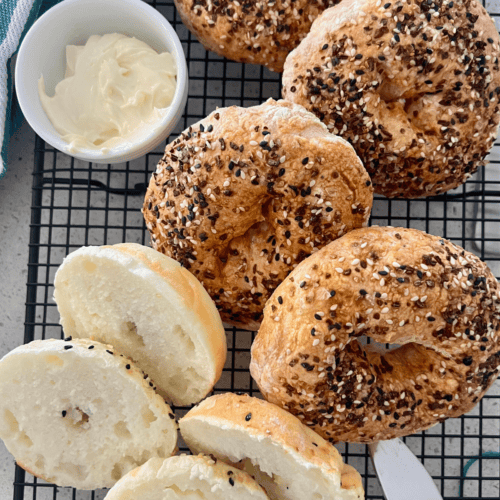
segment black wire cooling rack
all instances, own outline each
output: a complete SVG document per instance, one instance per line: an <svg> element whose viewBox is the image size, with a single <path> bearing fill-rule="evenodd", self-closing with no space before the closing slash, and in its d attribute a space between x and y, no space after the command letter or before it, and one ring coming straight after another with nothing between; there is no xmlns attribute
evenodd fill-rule
<svg viewBox="0 0 500 500"><path fill-rule="evenodd" d="M54 275L64 256L81 246L133 242L148 244L149 238L140 213L145 187L162 154L162 147L138 160L119 165L96 165L73 159L49 147L38 136L36 140L32 198L25 331L25 342L42 338L60 338L62 334L55 305L52 300ZM406 438L406 442L432 475L445 499L466 498L498 499L500 495L500 461L488 456L500 450L500 379L495 384L473 411L459 419L451 419L425 432ZM413 200L391 200L376 196L371 219L372 224L411 227L448 238L485 259L496 274L500 276L500 144L495 144L491 166L480 172L465 185L449 194L431 199ZM151 2L174 26L181 40L187 58L190 78L188 103L183 119L172 136L205 116L217 107L257 105L270 97L278 98L281 92L279 76L261 67L235 63L206 52L183 25L171 0ZM254 333L233 329L226 329L229 349L225 368L215 392L240 391L257 395L257 389L248 372L249 354ZM102 500L106 491L83 492L48 484L15 467L14 500ZM339 445L344 458L362 474L367 500L384 499L364 445ZM486 7L500 27L500 5L485 3ZM464 480L461 473L468 462L479 457ZM179 418L188 408L175 408Z"/></svg>

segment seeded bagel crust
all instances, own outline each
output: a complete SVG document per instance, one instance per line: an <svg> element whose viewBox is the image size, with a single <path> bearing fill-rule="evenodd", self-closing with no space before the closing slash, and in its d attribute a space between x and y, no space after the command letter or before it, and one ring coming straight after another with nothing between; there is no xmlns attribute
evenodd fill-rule
<svg viewBox="0 0 500 500"><path fill-rule="evenodd" d="M215 302L223 320L233 325L256 329L260 323L263 307L274 289L299 262L326 244L348 231L366 225L372 206L372 189L369 177L351 146L344 140L329 133L324 125L313 115L300 106L271 99L264 104L249 108L231 107L217 110L200 122L192 126L167 147L164 155L151 179L142 211L155 249L177 260L201 281Z"/></svg>
<svg viewBox="0 0 500 500"><path fill-rule="evenodd" d="M390 1L380 0L347 0L325 11L314 23L309 34L287 58L283 75L283 96L288 100L301 104L321 118L331 131L347 139L354 147L372 178L376 192L389 197L415 198L443 193L464 183L484 163L496 137L499 120L500 71L499 66L500 38L494 23L482 5L475 0Z"/></svg>
<svg viewBox="0 0 500 500"><path fill-rule="evenodd" d="M474 255L446 240L414 229L370 227L353 231L328 245L298 266L276 290L266 306L262 324L252 348L251 373L266 399L287 409L324 437L332 441L371 442L415 433L451 417L457 417L471 410L495 380L500 368L500 314L499 285L486 264ZM381 354L376 346L362 347L356 339L366 334L376 342L402 345L397 349Z"/></svg>
<svg viewBox="0 0 500 500"><path fill-rule="evenodd" d="M364 492L360 475L354 468L344 463L338 450L288 412L263 400L242 394L225 393L208 398L188 412L179 422L182 437L193 453L209 453L250 473L266 490L270 500L364 500Z"/></svg>
<svg viewBox="0 0 500 500"><path fill-rule="evenodd" d="M250 1L228 0L175 0L176 7L184 23L203 45L208 50L214 51L220 55L236 61L264 65L274 71L281 72L287 55L308 33L312 23L325 9L336 4L340 0L256 0Z"/></svg>

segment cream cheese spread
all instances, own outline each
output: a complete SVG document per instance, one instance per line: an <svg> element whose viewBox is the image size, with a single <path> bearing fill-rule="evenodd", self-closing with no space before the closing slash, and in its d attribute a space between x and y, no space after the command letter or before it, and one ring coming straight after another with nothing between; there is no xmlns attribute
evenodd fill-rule
<svg viewBox="0 0 500 500"><path fill-rule="evenodd" d="M84 149L100 150L106 153L110 149L136 140L160 125L173 99L176 85L176 65L173 56L167 52L159 54L144 42L121 34L114 33L101 36L97 35L91 36L84 46L70 45L66 47L66 77L56 85L54 97L46 95L43 74L38 82L39 96L44 110L56 130L69 145L68 151L73 152Z"/></svg>

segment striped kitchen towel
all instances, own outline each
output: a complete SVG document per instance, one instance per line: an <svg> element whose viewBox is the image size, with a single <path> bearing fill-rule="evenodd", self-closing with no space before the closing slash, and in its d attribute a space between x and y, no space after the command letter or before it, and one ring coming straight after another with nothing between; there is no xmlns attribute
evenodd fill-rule
<svg viewBox="0 0 500 500"><path fill-rule="evenodd" d="M7 170L7 150L10 137L20 122L20 109L13 110L13 96L12 59L17 51L24 36L39 15L40 15L61 0L0 0L0 142L1 146L0 155L0 180Z"/></svg>

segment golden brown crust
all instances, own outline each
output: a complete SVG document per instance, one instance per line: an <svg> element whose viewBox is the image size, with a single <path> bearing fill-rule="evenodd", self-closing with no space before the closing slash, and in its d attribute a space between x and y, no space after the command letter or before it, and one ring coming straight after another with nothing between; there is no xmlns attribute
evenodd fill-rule
<svg viewBox="0 0 500 500"><path fill-rule="evenodd" d="M337 449L302 423L293 415L277 406L262 400L243 394L226 393L208 398L192 409L180 421L181 433L183 423L191 419L197 419L221 427L243 430L251 436L258 439L269 438L286 451L300 457L300 461L322 469L325 474L332 475L341 474L343 489L351 489L363 491L361 477L355 469L343 463L343 459Z"/></svg>
<svg viewBox="0 0 500 500"><path fill-rule="evenodd" d="M274 71L281 72L286 57L308 33L312 23L324 10L336 4L340 0L273 0L253 1L220 0L216 2L209 0L175 0L175 4L183 22L206 48L232 60L263 65Z"/></svg>
<svg viewBox="0 0 500 500"><path fill-rule="evenodd" d="M265 303L275 288L298 263L321 247L350 230L366 225L372 206L372 189L369 177L351 146L345 141L328 133L318 119L299 106L283 101L268 100L265 104L247 109L234 107L217 110L205 119L186 130L179 139L170 144L151 179L143 207L146 224L152 235L152 244L155 249L177 260L201 281L215 302L224 321L234 325L258 328Z"/></svg>
<svg viewBox="0 0 500 500"><path fill-rule="evenodd" d="M314 23L309 34L287 58L283 78L283 97L303 105L322 119L331 131L349 140L362 160L372 178L376 192L389 197L414 198L442 193L460 185L482 165L496 137L499 119L500 72L498 62L500 51L500 38L493 22L482 5L475 0L436 0L431 3L416 1L346 0L322 14Z"/></svg>
<svg viewBox="0 0 500 500"><path fill-rule="evenodd" d="M344 463L342 468L341 477L341 485L342 489L349 490L355 490L361 487L361 479L359 474L354 467Z"/></svg>
<svg viewBox="0 0 500 500"><path fill-rule="evenodd" d="M372 227L356 230L333 242L298 266L277 289L266 305L263 322L252 348L251 372L265 398L289 410L327 439L334 441L371 442L410 434L427 428L450 417L457 417L471 410L495 379L500 367L500 316L499 285L487 266L475 256L446 240L413 229ZM398 349L382 354L360 345L356 339L365 334L377 342L402 345Z"/></svg>

